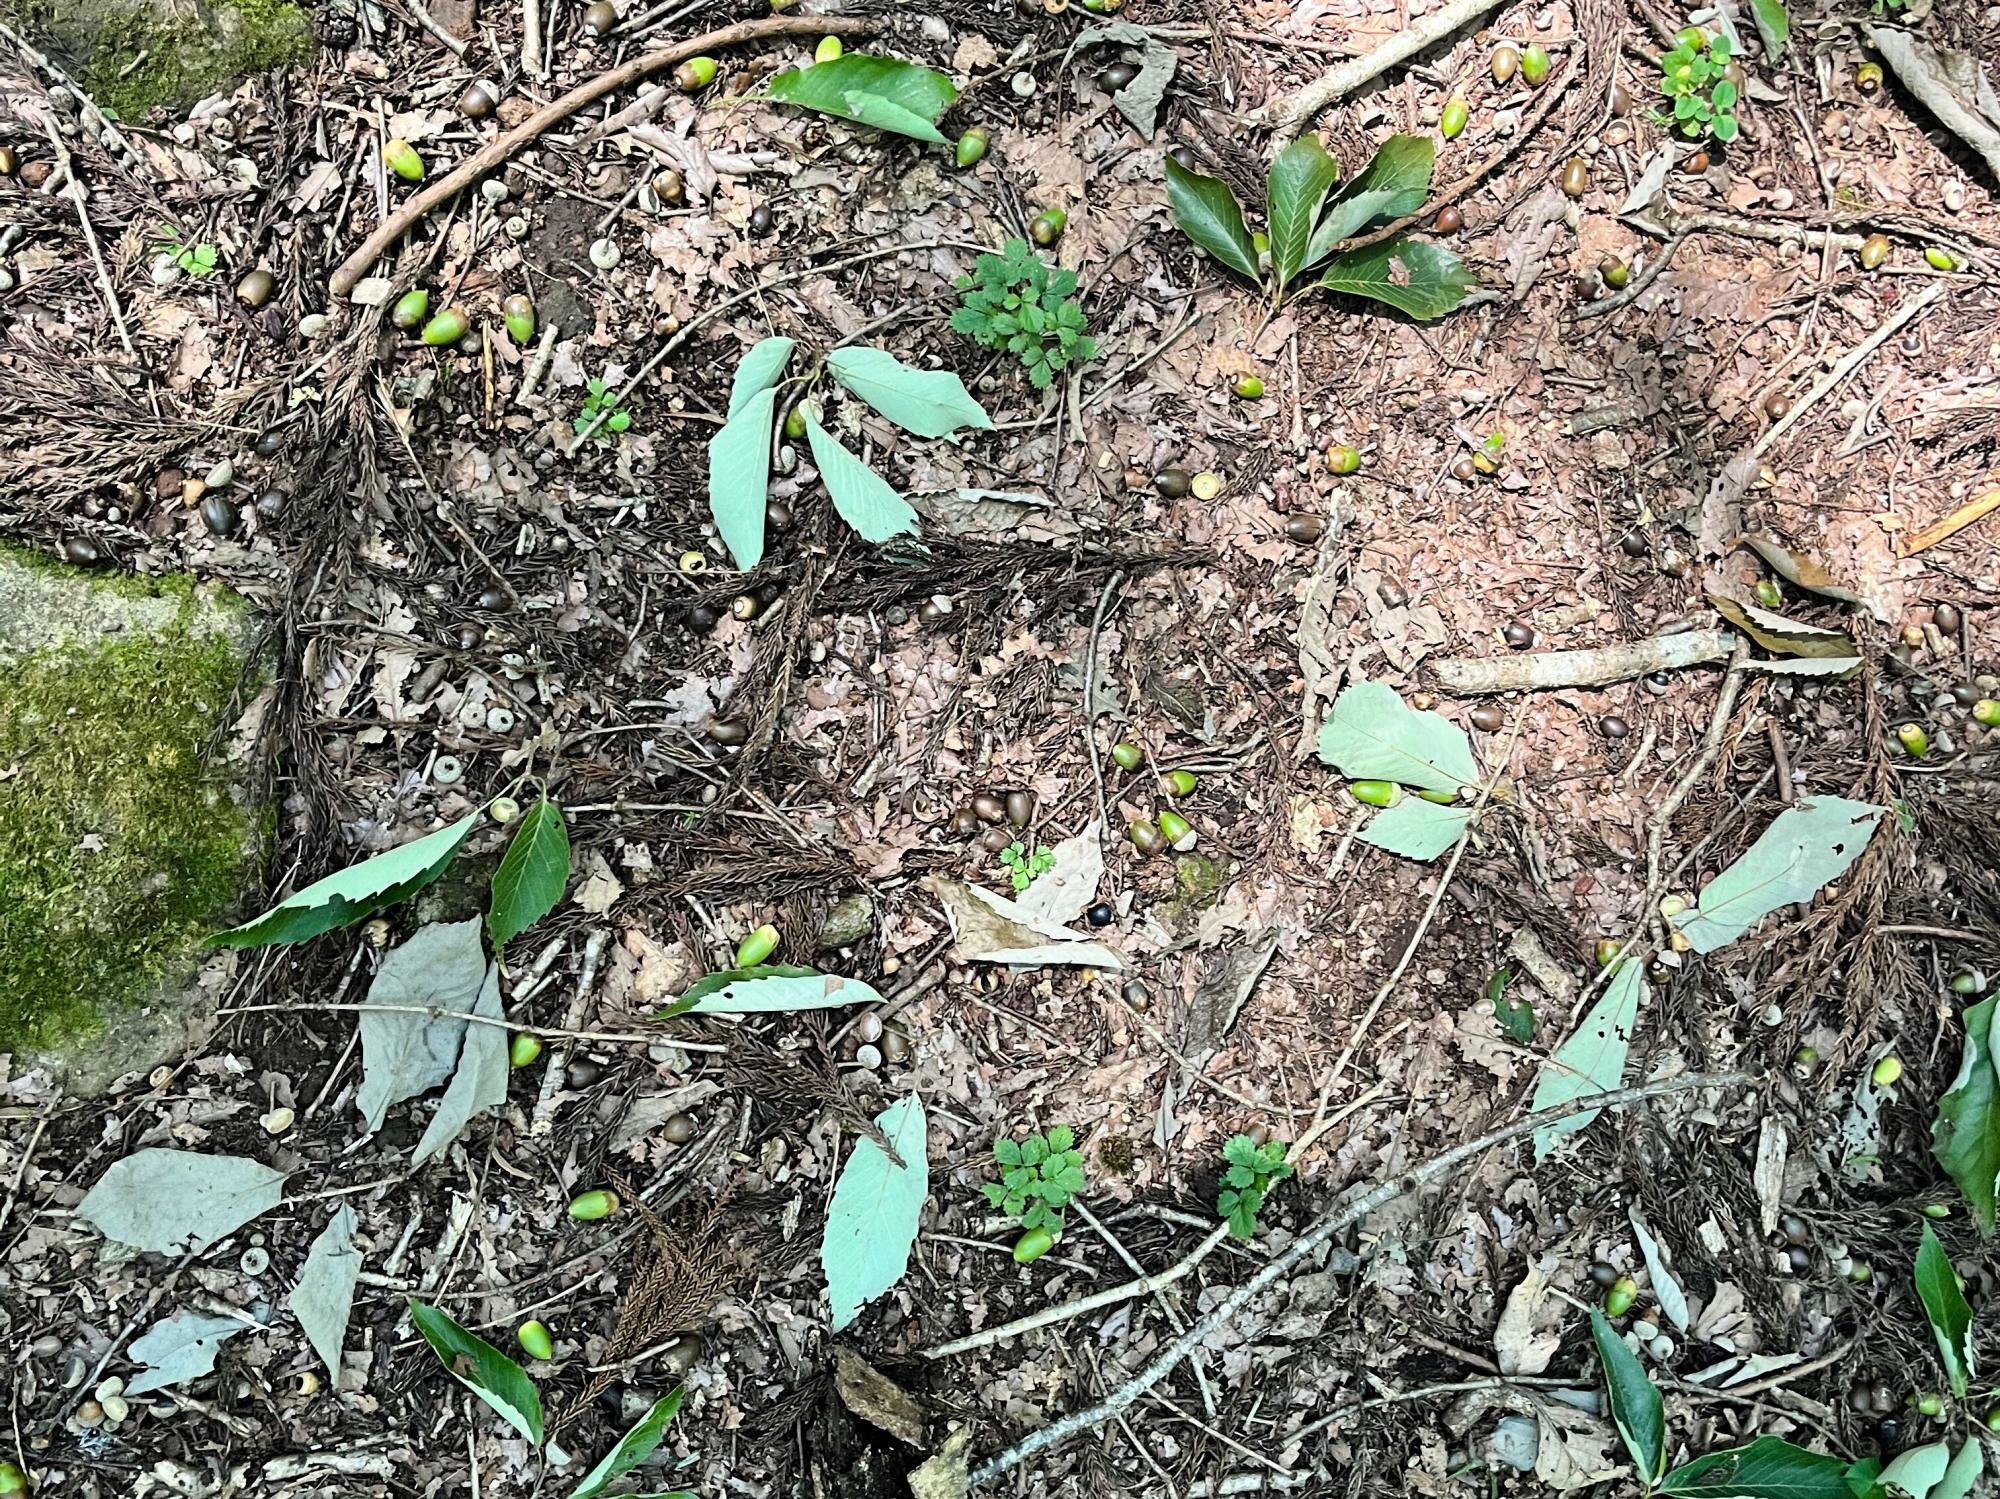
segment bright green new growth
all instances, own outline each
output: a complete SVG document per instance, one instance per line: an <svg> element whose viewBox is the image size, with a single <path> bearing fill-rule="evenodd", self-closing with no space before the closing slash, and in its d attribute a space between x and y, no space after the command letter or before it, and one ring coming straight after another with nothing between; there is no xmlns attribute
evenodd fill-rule
<svg viewBox="0 0 2000 1499"><path fill-rule="evenodd" d="M167 254L182 272L196 278L205 277L213 273L218 263L217 251L212 244L201 242L191 245L184 243L178 230L173 225L163 225L158 239L152 247L153 254Z"/></svg>
<svg viewBox="0 0 2000 1499"><path fill-rule="evenodd" d="M234 899L254 851L249 817L232 803L225 779L204 760L203 738L219 724L239 684L243 662L226 637L196 630L196 595L184 585L123 578L91 585L181 601L181 622L151 640L138 636L90 645L52 646L12 663L0 677L0 766L13 772L0 791L0 949L0 1050L54 1043L93 1026L92 1009L132 1000L171 976L211 920Z"/></svg>
<svg viewBox="0 0 2000 1499"><path fill-rule="evenodd" d="M1727 36L1704 37L1701 46L1690 46L1692 36L1685 32L1674 49L1660 56L1661 91L1672 103L1673 118L1682 134L1693 139L1709 133L1720 143L1735 139L1739 127L1734 112L1739 96L1737 84L1723 75L1731 57L1731 45Z"/></svg>
<svg viewBox="0 0 2000 1499"><path fill-rule="evenodd" d="M1232 1237L1247 1241L1255 1234L1258 1216L1272 1186L1295 1173L1285 1159L1287 1146L1273 1139L1260 1146L1247 1134L1237 1134L1227 1141L1224 1148L1226 1167L1216 1209L1226 1219Z"/></svg>
<svg viewBox="0 0 2000 1499"><path fill-rule="evenodd" d="M580 412L573 420L573 429L579 437L595 428L596 440L609 443L611 434L622 433L630 427L632 418L629 410L616 404L614 395L607 381L596 377L588 382L586 399ZM598 424L599 414L608 410L611 414Z"/></svg>
<svg viewBox="0 0 2000 1499"><path fill-rule="evenodd" d="M1476 283L1458 256L1431 242L1401 238L1334 253L1341 246L1378 225L1416 213L1427 199L1437 149L1430 137L1391 136L1359 174L1336 191L1340 168L1314 137L1291 142L1272 164L1268 176L1269 260L1267 269L1232 190L1221 180L1186 169L1170 156L1166 160L1170 207L1177 226L1220 263L1261 287L1279 307L1302 286L1380 301L1420 320L1438 317L1458 306Z"/></svg>
<svg viewBox="0 0 2000 1499"><path fill-rule="evenodd" d="M1051 268L1022 237L1010 238L1000 255L980 254L973 275L959 278L961 305L951 316L950 327L984 347L1007 350L1020 360L1036 389L1047 389L1058 371L1095 358L1096 342L1085 334L1084 312L1073 298L1079 281L1073 270Z"/></svg>
<svg viewBox="0 0 2000 1499"><path fill-rule="evenodd" d="M1007 1215L1017 1217L1024 1229L1044 1228L1053 1238L1062 1233L1062 1210L1085 1186L1082 1152L1074 1148L1074 1132L1066 1126L1055 1126L1045 1134L1033 1134L1020 1143L1003 1137L995 1142L994 1157L1002 1169L1002 1182L982 1186L989 1203Z"/></svg>
<svg viewBox="0 0 2000 1499"><path fill-rule="evenodd" d="M1016 841L999 854L999 862L1008 870L1012 886L1017 893L1025 891L1040 876L1054 867L1055 859L1054 853L1045 847L1037 846L1030 857L1023 843Z"/></svg>

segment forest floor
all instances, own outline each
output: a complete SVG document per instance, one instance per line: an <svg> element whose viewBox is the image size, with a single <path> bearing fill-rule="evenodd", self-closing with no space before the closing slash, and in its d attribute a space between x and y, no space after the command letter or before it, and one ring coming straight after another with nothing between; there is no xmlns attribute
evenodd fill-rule
<svg viewBox="0 0 2000 1499"><path fill-rule="evenodd" d="M1782 59L1749 53L1742 135L1701 162L1649 112L1680 15L1644 0L1501 6L1332 104L1314 122L1349 177L1396 132L1437 140L1435 185L1416 227L1464 257L1481 290L1432 321L1340 296L1270 303L1194 249L1168 211L1167 150L1261 203L1272 103L1425 17L1408 0L1133 0L1120 14L1178 57L1151 139L1123 117L1101 74L1139 42L1075 44L1102 17L1056 3L854 7L846 47L925 64L960 86L945 132L988 131L984 161L772 101L770 75L811 60L817 22L722 53L714 84L592 102L419 221L342 297L328 282L411 189L381 165L385 139L409 140L435 180L594 74L753 14L717 0L629 15L598 40L567 0L542 13L545 67L525 66L520 6L388 3L316 10L319 56L174 117L121 121L129 157L95 139L34 59L15 59L0 343L0 528L23 547L227 584L267 619L271 679L246 685L239 727L276 812L264 903L534 782L565 809L574 868L560 905L507 949L505 1016L547 1049L443 1156L412 1166L428 1100L363 1127L355 1014L374 969L423 922L475 913L507 832L482 824L440 885L364 927L209 958L201 985L217 1012L193 1054L89 1101L0 1070L0 1295L9 1454L51 1494L561 1495L684 1370L684 1401L636 1493L889 1495L960 1427L977 1462L1113 1393L1355 1189L1514 1123L1593 996L1601 941L1651 963L1624 1078L1749 1074L1611 1111L1545 1156L1512 1139L1332 1236L1112 1418L994 1478L1017 1494L1527 1494L1604 1482L1625 1464L1583 1310L1629 1274L1641 1300L1622 1320L1666 1401L1672 1462L1769 1435L1846 1459L1987 1440L1976 1393L1933 1421L1910 1402L1945 1383L1909 1270L1928 1222L1983 1308L2000 1273L1931 1144L1966 1043L1954 973L2000 969L2000 736L1969 716L2000 671L2000 513L1914 551L1910 542L2000 483L2000 183L1891 72L1878 84L1862 5L1798 12ZM705 475L744 351L778 334L812 357L863 342L961 377L993 428L919 441L846 400L840 433L918 507L922 545L870 546L835 515L804 445L781 438L766 555L742 574L710 522ZM1341 688L1366 680L1469 729L1491 804L1440 859L1400 858L1357 837L1369 812L1315 750ZM1494 696L1451 691L1439 662L1601 647L1721 627L1711 600L1758 601L1855 644L1847 675L1753 674L1722 661ZM914 1090L928 1112L929 1198L906 1276L833 1334L819 1249L835 1177L876 1114ZM118 1256L73 1211L112 1163L148 1146L248 1155L288 1173L283 1205L199 1253ZM1711 956L1662 945L1661 895L1695 897L1781 814L1817 795L1892 807L1854 867ZM938 895L954 879L1013 893L1000 849L1097 845L1118 968L973 962ZM947 326L960 276L1053 207L1096 355L1046 391ZM574 1467L553 1469L452 1379L411 1328L416 1297L508 1350L529 1316L555 1336L533 1372ZM651 1018L765 922L787 961L862 980L887 997L887 1025L841 1011ZM1296 1145L1253 1239L1226 1242L1171 1288L938 1358L939 1345L1178 1263L1209 1236L1230 1137ZM1073 1128L1088 1182L1054 1249L1025 1267L985 1197L996 1137ZM284 1310L309 1248L338 1204L353 1208L363 1271L335 1377ZM184 1306L252 1320L208 1375L127 1400L133 1334ZM1198 858L1144 854L1124 836L1179 768ZM438 349L390 325L388 301L415 284L471 314L470 335ZM1940 3L1912 23L1931 43L2000 58L2000 11ZM836 1371L836 1347L863 1358L917 1402L904 1434ZM569 1217L577 1193L616 1185L665 1225ZM183 484L227 459L236 470L222 535ZM1548 79L1494 81L1498 45L1548 50ZM1032 794L1018 830L953 815L1010 790ZM164 225L220 269L155 274ZM517 344L498 310L520 292L554 337ZM630 421L578 440L592 380ZM873 918L817 951L828 912L859 894ZM1503 968L1533 1013L1512 1033L1488 986ZM469 120L458 101L483 76L498 110ZM253 307L235 289L260 266L275 284ZM2000 1366L2000 1317L1969 1335Z"/></svg>

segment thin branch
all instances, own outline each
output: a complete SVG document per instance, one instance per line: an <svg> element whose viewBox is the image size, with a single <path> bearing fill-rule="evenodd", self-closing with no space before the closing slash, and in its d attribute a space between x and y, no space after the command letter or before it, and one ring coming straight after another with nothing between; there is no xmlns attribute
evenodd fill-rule
<svg viewBox="0 0 2000 1499"><path fill-rule="evenodd" d="M1498 7L1499 0L1457 0L1389 38L1360 57L1337 64L1310 83L1251 116L1251 123L1272 125L1280 137L1288 137L1330 104Z"/></svg>
<svg viewBox="0 0 2000 1499"><path fill-rule="evenodd" d="M423 188L392 214L388 215L335 271L330 280L331 295L344 298L389 247L429 213L499 167L529 143L590 104L649 75L697 56L749 44L798 36L861 35L876 29L872 18L813 16L775 16L731 25L635 58L592 78L544 106L513 129L495 137L451 171Z"/></svg>
<svg viewBox="0 0 2000 1499"><path fill-rule="evenodd" d="M1583 1113L1630 1104L1698 1088L1741 1088L1759 1080L1753 1072L1691 1074L1600 1093L1532 1114L1440 1154L1412 1170L1375 1185L1348 1204L1323 1217L1247 1282L1240 1286L1130 1380L1090 1409L1067 1416L1037 1431L971 1472L970 1483L988 1483L1030 1458L1124 1412L1250 1302L1280 1280L1332 1238L1398 1198L1421 1190L1455 1171L1489 1148L1517 1140Z"/></svg>
<svg viewBox="0 0 2000 1499"><path fill-rule="evenodd" d="M1783 418L1773 423L1751 450L1760 458L1821 399L1842 383L1890 337L1922 313L1946 293L1948 285L1939 281L1901 307L1868 337L1846 355L1803 396Z"/></svg>

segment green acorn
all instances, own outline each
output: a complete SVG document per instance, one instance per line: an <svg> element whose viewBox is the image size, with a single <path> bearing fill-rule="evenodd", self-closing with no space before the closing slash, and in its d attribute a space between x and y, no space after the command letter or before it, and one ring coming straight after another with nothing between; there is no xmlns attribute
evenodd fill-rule
<svg viewBox="0 0 2000 1499"><path fill-rule="evenodd" d="M1628 1277L1620 1277L1606 1292L1604 1309L1607 1316L1615 1318L1623 1315L1630 1310L1637 1300L1637 1287L1635 1282Z"/></svg>
<svg viewBox="0 0 2000 1499"><path fill-rule="evenodd" d="M974 125L962 133L955 146L954 157L957 167L970 169L986 156L989 148L989 137L987 131Z"/></svg>
<svg viewBox="0 0 2000 1499"><path fill-rule="evenodd" d="M1350 783L1347 789L1354 798L1363 804L1380 808L1389 806L1400 799L1401 792L1399 787L1385 780L1361 780Z"/></svg>
<svg viewBox="0 0 2000 1499"><path fill-rule="evenodd" d="M1031 237L1038 246L1047 247L1053 245L1061 236L1066 226L1067 216L1062 208L1049 208L1040 213L1030 224Z"/></svg>
<svg viewBox="0 0 2000 1499"><path fill-rule="evenodd" d="M419 288L407 292L393 305L389 319L395 327L408 331L421 327L427 318L429 310L429 294L427 290Z"/></svg>
<svg viewBox="0 0 2000 1499"><path fill-rule="evenodd" d="M540 1320L530 1320L520 1326L517 1332L517 1340L522 1348L533 1359L546 1361L553 1356L553 1341L549 1329Z"/></svg>
<svg viewBox="0 0 2000 1499"><path fill-rule="evenodd" d="M843 54L844 49L841 40L836 36L825 36L817 45L814 54L814 64L828 63L839 59Z"/></svg>
<svg viewBox="0 0 2000 1499"><path fill-rule="evenodd" d="M1112 759L1119 767L1128 771L1136 770L1143 762L1143 752L1137 744L1127 741L1121 741L1113 746L1110 752Z"/></svg>
<svg viewBox="0 0 2000 1499"><path fill-rule="evenodd" d="M1016 1242L1012 1251L1014 1260L1021 1265L1030 1264L1046 1253L1054 1244L1054 1237L1045 1227L1035 1227L1025 1231Z"/></svg>
<svg viewBox="0 0 2000 1499"><path fill-rule="evenodd" d="M446 347L454 344L464 337L469 327L469 320L462 310L454 306L445 309L434 316L424 325L420 336L424 343L436 347Z"/></svg>
<svg viewBox="0 0 2000 1499"><path fill-rule="evenodd" d="M397 177L410 182L422 181L425 176L425 166L421 156L407 140L397 137L386 142L382 149L383 161Z"/></svg>
<svg viewBox="0 0 2000 1499"><path fill-rule="evenodd" d="M542 1053L543 1043L540 1037L530 1032L518 1032L511 1039L509 1051L510 1066L517 1069L532 1065Z"/></svg>
<svg viewBox="0 0 2000 1499"><path fill-rule="evenodd" d="M536 330L536 310L532 299L528 295L516 293L506 298L502 305L503 319L508 333L517 343L526 344L533 338Z"/></svg>
<svg viewBox="0 0 2000 1499"><path fill-rule="evenodd" d="M615 1214L621 1205L615 1192L600 1189L584 1192L571 1201L568 1210L570 1216L579 1221L597 1221Z"/></svg>
<svg viewBox="0 0 2000 1499"><path fill-rule="evenodd" d="M1469 119L1469 110L1465 100L1454 98L1445 105L1440 118L1440 132L1446 140L1456 139L1465 129Z"/></svg>
<svg viewBox="0 0 2000 1499"><path fill-rule="evenodd" d="M752 968L763 964L774 954L780 943L780 933L774 925L762 924L745 937L736 950L734 966L738 969Z"/></svg>
<svg viewBox="0 0 2000 1499"><path fill-rule="evenodd" d="M1162 790L1168 795L1176 797L1185 797L1191 795L1199 784L1197 776L1191 771L1180 769L1168 773L1161 781Z"/></svg>
<svg viewBox="0 0 2000 1499"><path fill-rule="evenodd" d="M1171 810L1163 810L1157 814L1156 821L1159 832L1169 845L1178 848L1191 836L1194 830L1186 818Z"/></svg>

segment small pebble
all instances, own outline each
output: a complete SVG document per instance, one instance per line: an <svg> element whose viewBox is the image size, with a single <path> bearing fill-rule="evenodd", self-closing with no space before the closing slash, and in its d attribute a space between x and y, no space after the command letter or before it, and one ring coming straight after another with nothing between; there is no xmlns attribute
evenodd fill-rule
<svg viewBox="0 0 2000 1499"><path fill-rule="evenodd" d="M1673 1339L1663 1334L1652 1338L1648 1343L1648 1351L1655 1360L1662 1362L1672 1359L1677 1349Z"/></svg>
<svg viewBox="0 0 2000 1499"><path fill-rule="evenodd" d="M233 463L225 459L214 465L208 473L204 481L208 489L227 487L233 480L234 476Z"/></svg>
<svg viewBox="0 0 2000 1499"><path fill-rule="evenodd" d="M94 1429L103 1424L105 1413L100 1403L94 1400L86 1400L77 1409L73 1418L75 1425L86 1430Z"/></svg>
<svg viewBox="0 0 2000 1499"><path fill-rule="evenodd" d="M874 1071L882 1065L883 1055L879 1048L871 1044L862 1044L855 1049L855 1062L865 1070Z"/></svg>
<svg viewBox="0 0 2000 1499"><path fill-rule="evenodd" d="M1633 1322L1631 1330L1642 1342L1649 1342L1660 1334L1660 1328L1656 1323L1647 1319L1641 1319Z"/></svg>
<svg viewBox="0 0 2000 1499"><path fill-rule="evenodd" d="M101 1381L93 1390L93 1396L101 1402L124 1392L125 1382L122 1377L112 1376Z"/></svg>

